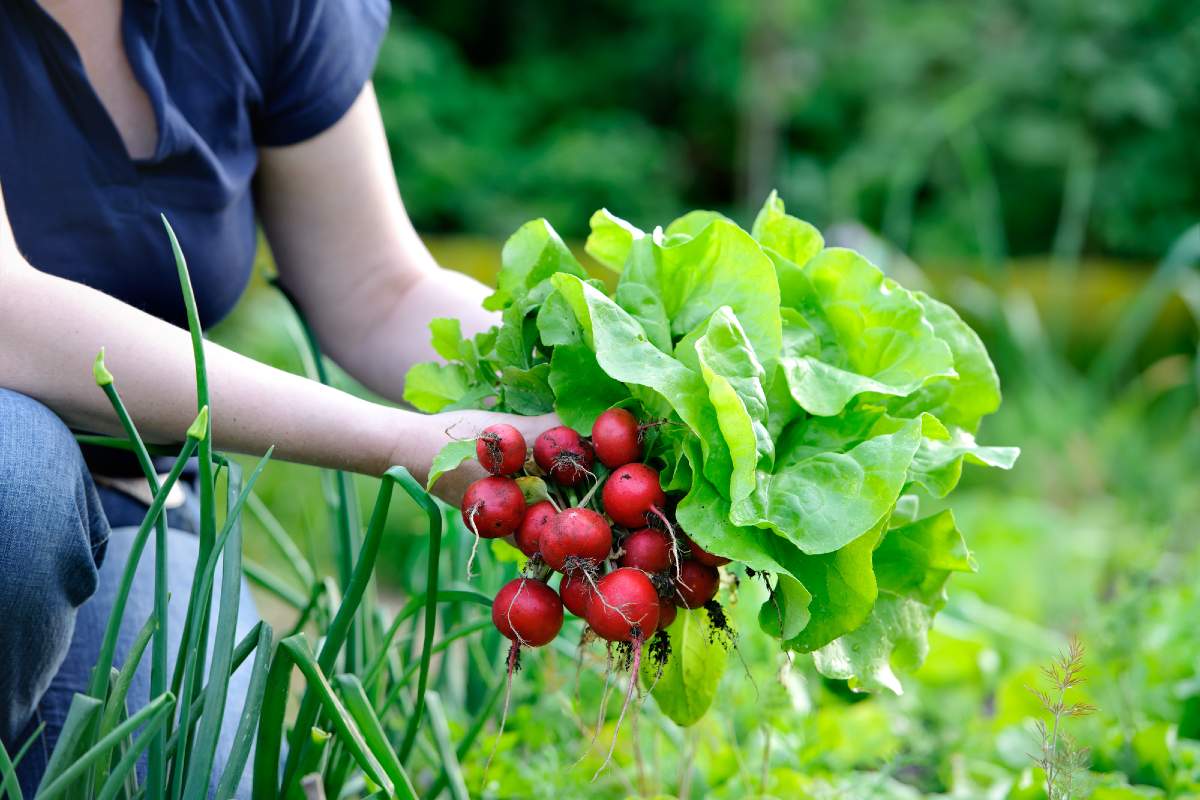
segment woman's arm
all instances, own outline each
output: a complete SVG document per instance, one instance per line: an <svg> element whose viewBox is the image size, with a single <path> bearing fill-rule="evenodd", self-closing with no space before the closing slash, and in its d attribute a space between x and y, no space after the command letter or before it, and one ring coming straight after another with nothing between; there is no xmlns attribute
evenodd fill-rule
<svg viewBox="0 0 1200 800"><path fill-rule="evenodd" d="M0 186L0 385L33 397L48 405L74 427L117 434L120 429L103 393L94 384L90 366L100 346L106 347L108 364L142 434L151 442L180 441L195 412L194 370L188 333L93 289L37 271L18 253L4 208ZM205 343L217 448L258 455L274 444L278 458L378 475L392 464L403 464L422 480L436 452L451 437L468 437L502 415L472 412L428 416L381 406L262 364L211 343ZM440 490L451 500L475 472L465 467ZM538 418L517 418L511 421L532 432Z"/></svg>
<svg viewBox="0 0 1200 800"><path fill-rule="evenodd" d="M378 106L369 83L351 108L333 127L308 141L287 147L262 150L258 198L266 232L282 279L304 311L326 353L363 384L387 398L401 400L405 371L414 362L436 358L429 344L428 321L438 316L462 319L464 334L470 335L498 322L498 316L483 310L480 303L490 290L467 276L439 268L417 235L404 209L397 187Z"/></svg>

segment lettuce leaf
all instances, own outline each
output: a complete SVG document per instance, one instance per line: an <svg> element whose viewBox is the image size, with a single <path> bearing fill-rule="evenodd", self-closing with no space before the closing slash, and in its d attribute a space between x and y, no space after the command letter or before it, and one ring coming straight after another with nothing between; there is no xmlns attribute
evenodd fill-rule
<svg viewBox="0 0 1200 800"><path fill-rule="evenodd" d="M484 306L501 313L499 326L467 340L456 320L436 319L430 325L435 350L446 363L420 363L409 371L404 398L424 412L480 407L532 415L554 409L565 423L586 434L601 411L620 404L655 422L646 436L646 459L658 469L678 526L703 548L766 575L773 597L759 609L759 626L789 650L812 653L819 671L859 689L900 691L898 673L921 663L929 624L944 603L950 575L975 566L950 510L919 518L923 498L944 498L957 486L964 463L1011 469L1019 451L980 444L975 437L982 418L998 409L1001 397L995 370L980 339L952 308L920 292L909 292L854 251L826 247L818 229L788 213L781 199L772 192L748 232L716 211L691 211L662 228L643 231L603 209L593 214L586 251L618 276L614 292L588 275L545 219L526 223L505 243L497 287ZM722 668L708 670L702 612L682 615L670 633L684 655L671 661L654 691L665 711L682 725L696 721L712 700ZM439 471L470 457L469 445L456 443L438 456Z"/></svg>

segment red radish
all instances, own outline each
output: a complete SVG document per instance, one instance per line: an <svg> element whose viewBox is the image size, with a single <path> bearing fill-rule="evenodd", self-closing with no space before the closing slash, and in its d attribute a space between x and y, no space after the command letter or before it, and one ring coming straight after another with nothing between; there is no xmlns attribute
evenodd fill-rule
<svg viewBox="0 0 1200 800"><path fill-rule="evenodd" d="M596 455L603 464L611 469L640 460L643 452L639 426L635 417L624 408L610 408L598 416L593 425L592 440Z"/></svg>
<svg viewBox="0 0 1200 800"><path fill-rule="evenodd" d="M658 472L645 464L631 463L622 466L613 471L605 483L602 496L604 509L615 522L629 528L640 528L647 524L648 515L661 517L666 498L660 486Z"/></svg>
<svg viewBox="0 0 1200 800"><path fill-rule="evenodd" d="M600 637L610 641L642 641L649 637L657 628L660 606L657 592L647 576L640 570L629 568L620 568L599 579L595 589L588 601L586 618L589 625Z"/></svg>
<svg viewBox="0 0 1200 800"><path fill-rule="evenodd" d="M548 528L543 531L540 543L542 558L552 568L560 572L597 564L607 557L612 548L612 530L602 516L592 510L584 508L568 508L557 514Z"/></svg>
<svg viewBox="0 0 1200 800"><path fill-rule="evenodd" d="M714 555L697 545L687 534L682 534L685 542L690 551L692 559L702 564L713 567L719 567L732 563L729 558Z"/></svg>
<svg viewBox="0 0 1200 800"><path fill-rule="evenodd" d="M563 623L563 605L557 593L542 581L525 578L517 578L504 585L497 594L492 605L492 621L501 634L512 641L506 661L507 667L505 699L500 724L500 735L504 730L510 703L513 674L517 670L521 646L539 647L550 643L560 631ZM485 779L499 742L499 735L484 768Z"/></svg>
<svg viewBox="0 0 1200 800"><path fill-rule="evenodd" d="M535 441L533 449L535 462L554 481L565 486L575 486L591 475L594 462L594 453L591 446L583 440L579 433L566 426L559 426L541 433Z"/></svg>
<svg viewBox="0 0 1200 800"><path fill-rule="evenodd" d="M559 592L563 605L574 615L581 618L585 617L588 600L593 591L588 578L579 572L564 576L559 586Z"/></svg>
<svg viewBox="0 0 1200 800"><path fill-rule="evenodd" d="M719 588L720 576L717 568L689 559L681 562L679 574L675 581L676 600L684 607L690 609L698 608L714 598Z"/></svg>
<svg viewBox="0 0 1200 800"><path fill-rule="evenodd" d="M633 533L625 539L622 545L624 552L619 562L622 567L630 567L640 569L648 573L658 573L667 569L671 563L672 542L665 532L649 528L643 528Z"/></svg>
<svg viewBox="0 0 1200 800"><path fill-rule="evenodd" d="M509 424L499 423L485 428L476 441L476 452L479 463L488 471L494 475L508 475L519 472L525 463L526 455L526 442L519 430Z"/></svg>
<svg viewBox="0 0 1200 800"><path fill-rule="evenodd" d="M499 538L513 534L521 524L526 510L524 497L517 483L509 477L489 476L476 481L469 486L464 495L461 508L463 520L472 531L482 538Z"/></svg>
<svg viewBox="0 0 1200 800"><path fill-rule="evenodd" d="M563 605L557 593L543 582L526 578L518 578L509 582L497 593L492 606L492 616L493 622L502 635L519 645L537 647L545 645L552 641L561 629L563 622Z"/></svg>
<svg viewBox="0 0 1200 800"><path fill-rule="evenodd" d="M673 623L677 616L678 610L674 602L669 599L664 599L660 598L660 612L658 626L658 630L665 630Z"/></svg>
<svg viewBox="0 0 1200 800"><path fill-rule="evenodd" d="M631 646L630 677L623 704L614 729L613 739L606 757L593 776L593 782L610 761L617 742L617 734L633 697L639 678L643 645L657 630L660 611L660 603L657 592L645 572L632 568L620 568L601 578L588 602L586 621L596 634L609 642L628 642Z"/></svg>
<svg viewBox="0 0 1200 800"><path fill-rule="evenodd" d="M520 526L515 535L515 544L526 556L531 557L540 551L540 543L543 532L550 527L557 512L553 504L546 500L542 500L529 507Z"/></svg>

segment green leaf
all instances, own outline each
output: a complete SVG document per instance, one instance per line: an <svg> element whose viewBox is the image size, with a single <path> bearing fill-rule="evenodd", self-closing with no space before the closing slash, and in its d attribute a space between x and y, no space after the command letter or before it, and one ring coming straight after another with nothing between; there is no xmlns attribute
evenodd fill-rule
<svg viewBox="0 0 1200 800"><path fill-rule="evenodd" d="M716 422L716 415L708 401L707 388L700 375L651 344L641 326L625 311L593 287L570 275L556 275L552 282L570 304L602 369L614 380L651 390L650 400L667 403L700 438L706 472L713 475L716 486L728 486L730 470L728 453Z"/></svg>
<svg viewBox="0 0 1200 800"><path fill-rule="evenodd" d="M922 486L935 497L945 497L954 489L960 479L964 461L983 466L1007 470L1013 467L1020 452L1019 448L979 446L971 434L958 427L940 436L925 436L914 456L910 469L909 481Z"/></svg>
<svg viewBox="0 0 1200 800"><path fill-rule="evenodd" d="M543 344L554 348L584 344L583 331L570 305L559 291L550 293L537 312L536 325Z"/></svg>
<svg viewBox="0 0 1200 800"><path fill-rule="evenodd" d="M790 648L808 652L862 624L869 614L877 592L872 566L872 553L887 519L855 541L833 553L813 556L806 555L787 539L760 528L735 526L729 519L729 505L703 477L698 477L693 488L677 508L677 518L683 530L704 549L740 562L758 571L787 575L799 582L812 597L806 604L811 617L801 632L785 644Z"/></svg>
<svg viewBox="0 0 1200 800"><path fill-rule="evenodd" d="M932 326L938 338L946 343L953 355L953 367L956 375L937 378L908 397L891 403L888 411L899 416L913 416L922 412L932 413L947 425L958 426L972 433L978 430L980 419L998 410L1001 400L999 380L994 367L980 338L958 315L953 308L919 291L914 296L921 303L926 318Z"/></svg>
<svg viewBox="0 0 1200 800"><path fill-rule="evenodd" d="M469 388L468 378L463 367L457 364L442 365L436 362L422 362L412 366L405 377L404 400L419 410L426 413L436 413L462 398Z"/></svg>
<svg viewBox="0 0 1200 800"><path fill-rule="evenodd" d="M435 351L446 360L451 361L462 359L463 339L459 320L451 318L434 318L428 323L432 336L432 345Z"/></svg>
<svg viewBox="0 0 1200 800"><path fill-rule="evenodd" d="M732 520L741 525L765 525L788 538L807 554L830 553L858 538L886 516L899 496L920 439L920 421L910 420L897 432L870 438L842 453L830 451L813 453L811 448L797 446L777 453L774 474L759 472L756 492L747 502L733 505Z"/></svg>
<svg viewBox="0 0 1200 800"><path fill-rule="evenodd" d="M563 272L582 278L586 277L586 272L550 225L545 219L538 219L525 224L505 242L501 257L501 268L498 274L496 291L484 301L484 307L489 310L502 310L514 303L524 308L529 294L542 282L556 273Z"/></svg>
<svg viewBox="0 0 1200 800"><path fill-rule="evenodd" d="M604 411L629 397L630 393L624 384L612 378L601 368L593 351L584 344L557 345L551 357L549 380L555 399L555 408L564 424L586 435L590 435L592 426L597 416Z"/></svg>
<svg viewBox="0 0 1200 800"><path fill-rule="evenodd" d="M873 528L838 550L824 554L804 556L791 564L790 572L813 595L808 607L811 619L799 635L784 644L787 648L804 652L810 652L859 627L869 616L877 595L877 584L872 568L872 553L886 524L886 518Z"/></svg>
<svg viewBox="0 0 1200 800"><path fill-rule="evenodd" d="M431 466L427 483L426 489L431 491L434 485L441 476L457 468L462 464L476 456L476 442L473 438L448 442L436 455Z"/></svg>
<svg viewBox="0 0 1200 800"><path fill-rule="evenodd" d="M802 267L824 247L823 237L813 225L785 213L784 202L779 198L777 192L773 190L756 217L751 230L751 235L765 248L769 248L798 267Z"/></svg>
<svg viewBox="0 0 1200 800"><path fill-rule="evenodd" d="M694 346L700 372L708 388L709 400L716 412L718 427L731 455L732 469L729 495L735 504L749 497L755 491L756 471L761 465L769 471L774 455L774 442L766 426L767 400L762 386L765 372L733 311L728 306L722 306L712 316Z"/></svg>
<svg viewBox="0 0 1200 800"><path fill-rule="evenodd" d="M660 676L655 680L655 668L648 658L643 658L642 677L644 685L653 686L653 694L658 705L665 715L678 725L687 727L700 720L711 705L716 695L718 686L725 669L728 654L724 645L711 626L707 612L703 609L690 610L680 609L676 620L667 630L671 643L671 655Z"/></svg>
<svg viewBox="0 0 1200 800"><path fill-rule="evenodd" d="M976 567L951 511L946 510L934 515L889 530L873 555L874 572L881 590L918 600L929 605L940 605L944 597L944 585L952 572L974 572Z"/></svg>
<svg viewBox="0 0 1200 800"><path fill-rule="evenodd" d="M790 316L784 321L793 329L787 337L790 347L783 360L790 388L798 404L814 415L827 416L838 414L853 397L867 392L904 397L935 378L954 375L954 360L948 345L936 336L919 299L889 278L859 254L845 249L828 248L811 259L799 274L792 277L784 301L801 313L803 323Z"/></svg>
<svg viewBox="0 0 1200 800"><path fill-rule="evenodd" d="M693 210L674 220L667 227L664 234L668 237L684 236L693 237L698 235L713 222L719 220L733 224L729 218L718 212L707 210Z"/></svg>
<svg viewBox="0 0 1200 800"><path fill-rule="evenodd" d="M815 667L826 677L847 680L852 689L872 691L888 690L898 695L904 691L892 667L908 671L915 670L923 662L928 650L926 635L932 619L932 609L920 602L885 593L880 595L868 620L864 625L813 653Z"/></svg>
<svg viewBox="0 0 1200 800"><path fill-rule="evenodd" d="M507 366L501 371L501 385L503 389L504 402L508 409L515 413L525 415L535 415L547 413L554 410L554 395L548 382L551 366L543 363L529 369Z"/></svg>
<svg viewBox="0 0 1200 800"><path fill-rule="evenodd" d="M658 248L659 279L662 303L669 319L672 334L682 336L702 324L721 306L729 306L737 317L761 362L768 367L779 358L782 344L779 288L774 265L751 236L731 222L723 219L713 219L690 239Z"/></svg>
<svg viewBox="0 0 1200 800"><path fill-rule="evenodd" d="M785 639L794 639L807 626L811 618L809 607L812 596L799 581L782 573L777 578L770 597L761 606L758 617L759 624L763 631L774 638Z"/></svg>
<svg viewBox="0 0 1200 800"><path fill-rule="evenodd" d="M591 231L585 245L586 252L603 265L617 273L622 272L634 241L641 238L646 234L626 221L612 214L606 209L600 209L593 214L590 220Z"/></svg>
<svg viewBox="0 0 1200 800"><path fill-rule="evenodd" d="M788 541L766 529L737 526L729 520L730 504L706 478L693 470L693 487L677 507L677 520L685 532L698 544L708 552L730 558L761 572L790 573L789 565L802 556L799 550Z"/></svg>
<svg viewBox="0 0 1200 800"><path fill-rule="evenodd" d="M631 252L613 298L642 328L650 342L667 354L672 352L672 338L671 325L664 302L660 266L661 249L657 240L647 236L633 241Z"/></svg>

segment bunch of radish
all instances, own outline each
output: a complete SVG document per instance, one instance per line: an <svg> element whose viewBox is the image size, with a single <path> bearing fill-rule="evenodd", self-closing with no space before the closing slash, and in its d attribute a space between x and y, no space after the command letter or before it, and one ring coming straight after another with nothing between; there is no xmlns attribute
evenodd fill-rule
<svg viewBox="0 0 1200 800"><path fill-rule="evenodd" d="M517 429L504 423L487 427L476 440L478 462L492 474L470 485L460 506L465 525L480 538L507 538L530 559L521 576L507 583L496 595L491 614L496 628L512 642L508 660L510 682L521 647L541 647L551 642L563 628L564 609L585 620L593 635L624 648L631 658L632 674L621 717L633 693L644 644L675 621L678 608L712 607L722 579L718 567L730 562L700 549L674 522L656 469L643 461L646 429L627 409L608 408L594 422L590 439L563 425L545 431L534 441L530 460L525 439ZM528 504L518 477L542 477L546 497ZM664 656L669 643L663 633L654 651ZM547 583L555 572L563 575L556 591Z"/></svg>

